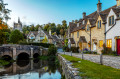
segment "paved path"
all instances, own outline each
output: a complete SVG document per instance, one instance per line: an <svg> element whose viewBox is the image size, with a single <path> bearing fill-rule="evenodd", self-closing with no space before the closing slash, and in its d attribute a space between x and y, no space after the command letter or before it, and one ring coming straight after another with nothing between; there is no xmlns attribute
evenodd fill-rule
<svg viewBox="0 0 120 79"><path fill-rule="evenodd" d="M120 69L120 56L111 56L103 55L103 65L110 66L114 68ZM96 63L100 63L100 55L86 54L85 53L83 57L85 60L89 60ZM76 53L73 53L72 55L79 58L82 58L82 54L78 53L80 54ZM71 55L71 53L69 52L65 52L66 55ZM64 54L63 52L59 52L59 53Z"/></svg>

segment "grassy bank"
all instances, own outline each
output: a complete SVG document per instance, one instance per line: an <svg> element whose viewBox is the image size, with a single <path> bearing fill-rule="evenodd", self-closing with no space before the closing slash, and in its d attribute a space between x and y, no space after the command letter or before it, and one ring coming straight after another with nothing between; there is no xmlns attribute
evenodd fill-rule
<svg viewBox="0 0 120 79"><path fill-rule="evenodd" d="M85 60L83 60L79 58L73 57L66 55L61 55L67 60L73 62L73 65L76 69L77 67L81 73L80 72L80 76L86 79L86 78L89 79L87 78L92 79L120 79L120 70L119 69L115 69L111 67L106 66L95 63ZM81 62L78 62L79 61Z"/></svg>
<svg viewBox="0 0 120 79"><path fill-rule="evenodd" d="M0 60L0 66L8 65L10 63L4 60Z"/></svg>

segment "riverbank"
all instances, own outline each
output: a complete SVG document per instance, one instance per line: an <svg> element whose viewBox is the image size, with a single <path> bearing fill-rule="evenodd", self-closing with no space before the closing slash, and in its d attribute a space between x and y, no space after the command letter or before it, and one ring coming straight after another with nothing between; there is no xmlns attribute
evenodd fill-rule
<svg viewBox="0 0 120 79"><path fill-rule="evenodd" d="M68 61L60 55L58 55L58 59L60 63L62 70L62 74L64 77L64 79L81 79L81 78L78 73L79 73L78 69L73 67L72 64L72 62Z"/></svg>
<svg viewBox="0 0 120 79"><path fill-rule="evenodd" d="M4 60L0 60L0 67L6 65L10 64L9 63L9 62Z"/></svg>
<svg viewBox="0 0 120 79"><path fill-rule="evenodd" d="M120 70L119 69L115 69L111 67L106 66L95 63L87 60L83 60L79 58L75 57L73 57L66 55L60 55L63 57L67 60L73 63L72 66L74 66L74 67L79 69L80 73L79 74L80 76L86 79L86 78L95 79L119 79L120 77Z"/></svg>

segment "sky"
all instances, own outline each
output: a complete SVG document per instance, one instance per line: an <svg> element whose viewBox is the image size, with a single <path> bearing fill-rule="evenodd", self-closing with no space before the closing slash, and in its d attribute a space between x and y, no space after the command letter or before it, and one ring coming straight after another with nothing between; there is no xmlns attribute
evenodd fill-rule
<svg viewBox="0 0 120 79"><path fill-rule="evenodd" d="M17 22L18 20L18 18L19 16L23 24L27 25L36 24L34 25L41 24L39 25L50 23L62 24L60 23L64 20L66 20L68 24L73 20L79 19L82 18L82 14L84 11L88 15L97 10L97 6L98 0L4 0L5 3L7 3L9 4L5 7L11 10L13 11L10 14L11 20L8 21L8 25L9 23L10 27L13 27L13 22ZM116 0L101 0L102 6L102 10L104 10L112 6L116 5Z"/></svg>

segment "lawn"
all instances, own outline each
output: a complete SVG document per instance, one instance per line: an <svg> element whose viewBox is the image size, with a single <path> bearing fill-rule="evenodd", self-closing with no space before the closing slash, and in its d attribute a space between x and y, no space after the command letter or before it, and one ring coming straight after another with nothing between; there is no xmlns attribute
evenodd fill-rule
<svg viewBox="0 0 120 79"><path fill-rule="evenodd" d="M78 68L80 72L80 76L84 78L85 79L120 79L120 69L116 69L111 67L102 65L88 61L89 60L83 60L79 58L73 57L66 55L60 55L62 56L67 60L73 62L73 66L76 68ZM82 61L80 63L77 61ZM118 63L120 63L119 61Z"/></svg>

